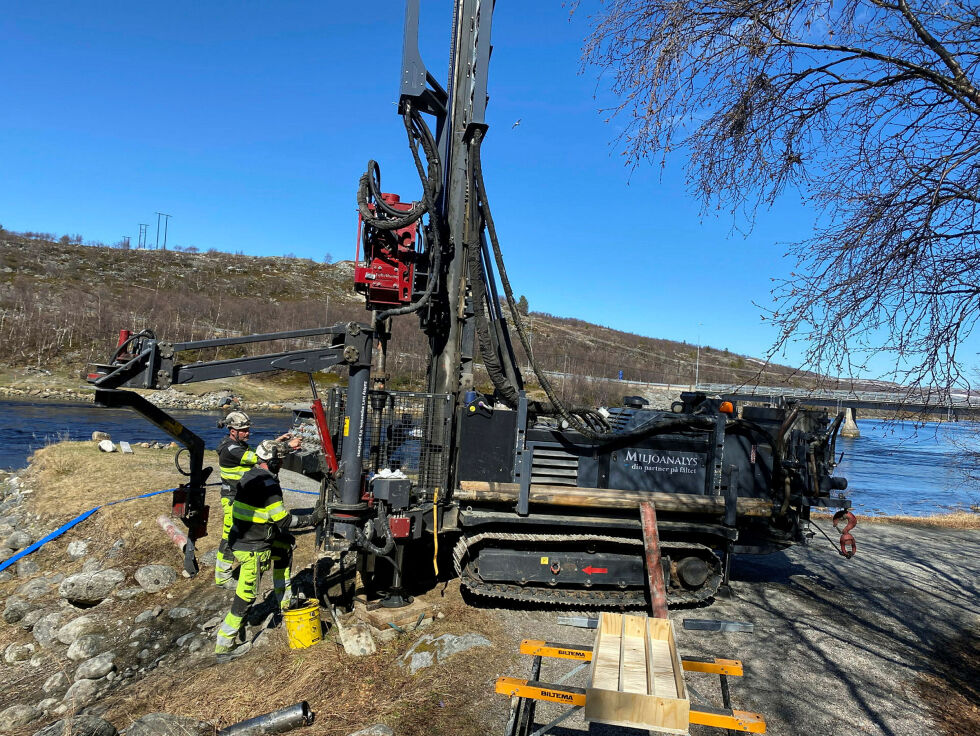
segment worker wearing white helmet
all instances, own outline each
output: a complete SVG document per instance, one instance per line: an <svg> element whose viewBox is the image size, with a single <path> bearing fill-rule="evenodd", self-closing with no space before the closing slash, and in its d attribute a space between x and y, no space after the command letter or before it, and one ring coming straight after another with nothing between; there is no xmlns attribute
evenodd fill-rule
<svg viewBox="0 0 980 736"><path fill-rule="evenodd" d="M258 462L258 457L250 448L248 442L250 436L251 422L249 417L244 411L231 411L218 426L228 427L229 433L218 446L218 461L221 479L221 503L223 511L222 539L219 545L215 566L215 583L220 586L224 586L232 579L235 560L228 548L228 537L233 521L232 509L238 482L246 472ZM289 441L289 446L293 449L298 449L301 441L287 433L276 438L276 442Z"/></svg>
<svg viewBox="0 0 980 736"><path fill-rule="evenodd" d="M262 573L272 568L274 593L282 611L288 609L291 598L290 564L295 540L289 530L316 525L325 519L326 511L319 503L312 514L294 515L284 506L282 489L277 478L283 455L290 450L284 444L265 440L256 449L258 463L244 474L239 483L233 507L233 523L228 546L229 552L241 566L235 595L229 611L218 630L215 653L219 655L236 655L247 651L247 647L234 648L249 608L256 598Z"/></svg>

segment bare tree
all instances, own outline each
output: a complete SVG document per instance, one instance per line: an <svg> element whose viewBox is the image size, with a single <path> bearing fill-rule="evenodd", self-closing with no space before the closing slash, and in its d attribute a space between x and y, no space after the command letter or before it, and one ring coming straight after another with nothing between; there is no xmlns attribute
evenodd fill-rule
<svg viewBox="0 0 980 736"><path fill-rule="evenodd" d="M932 386L944 393L968 383L958 351L980 317L980 253L978 247L980 180L980 91L977 80L980 46L980 6L973 0L607 0L601 8L584 57L610 77L612 89L620 98L615 111L628 124L619 141L634 164L650 158L662 162L673 149L689 153L688 182L706 210L725 209L752 222L760 209L772 206L779 196L794 191L815 210L815 236L788 248L797 265L788 280L778 282L764 317L776 324L779 336L770 357L800 338L806 343L805 365L819 371L855 376L872 356L886 354L895 368L889 376L909 384Z"/></svg>

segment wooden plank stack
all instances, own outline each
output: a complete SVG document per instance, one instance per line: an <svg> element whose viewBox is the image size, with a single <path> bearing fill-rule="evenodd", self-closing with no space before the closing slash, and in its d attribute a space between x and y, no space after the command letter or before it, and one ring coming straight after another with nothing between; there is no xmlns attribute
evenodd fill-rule
<svg viewBox="0 0 980 736"><path fill-rule="evenodd" d="M666 733L683 734L688 733L690 704L671 621L643 616L603 613L598 625L591 670L586 695L585 720Z"/></svg>

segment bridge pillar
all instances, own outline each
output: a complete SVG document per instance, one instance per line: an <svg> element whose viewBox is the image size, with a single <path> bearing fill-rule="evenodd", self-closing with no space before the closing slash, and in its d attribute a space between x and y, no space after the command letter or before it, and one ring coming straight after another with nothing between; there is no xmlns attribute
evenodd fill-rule
<svg viewBox="0 0 980 736"><path fill-rule="evenodd" d="M856 411L848 406L845 410L845 415L842 427L840 433L842 437L851 438L860 438L860 431L855 420Z"/></svg>

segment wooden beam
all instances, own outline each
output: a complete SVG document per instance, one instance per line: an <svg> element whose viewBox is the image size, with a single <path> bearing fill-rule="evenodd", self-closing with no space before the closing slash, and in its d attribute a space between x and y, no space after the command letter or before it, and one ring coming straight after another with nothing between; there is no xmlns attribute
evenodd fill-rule
<svg viewBox="0 0 980 736"><path fill-rule="evenodd" d="M645 501L640 503L641 528L643 533L646 567L652 614L655 618L667 619L667 598L661 558L656 512L653 504Z"/></svg>
<svg viewBox="0 0 980 736"><path fill-rule="evenodd" d="M722 516L725 510L725 499L721 496L708 496L627 490L531 484L529 498L530 504L585 508L616 508L623 509L638 508L642 502L652 502L660 512L679 512L704 513ZM516 503L520 490L520 484L477 481L461 481L454 494L455 500L488 503ZM772 505L767 499L749 498L738 498L737 503L737 513L742 516L764 517L771 515Z"/></svg>

